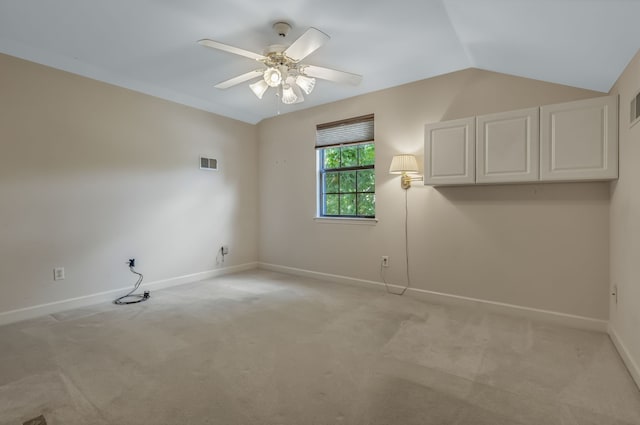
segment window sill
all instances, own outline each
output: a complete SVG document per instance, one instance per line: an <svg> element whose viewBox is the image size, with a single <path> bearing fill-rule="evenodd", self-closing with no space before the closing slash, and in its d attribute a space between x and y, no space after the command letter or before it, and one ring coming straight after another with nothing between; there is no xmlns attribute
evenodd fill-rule
<svg viewBox="0 0 640 425"><path fill-rule="evenodd" d="M374 225L378 223L378 219L374 218L359 218L337 217L314 217L314 221L325 224L336 224L359 225Z"/></svg>

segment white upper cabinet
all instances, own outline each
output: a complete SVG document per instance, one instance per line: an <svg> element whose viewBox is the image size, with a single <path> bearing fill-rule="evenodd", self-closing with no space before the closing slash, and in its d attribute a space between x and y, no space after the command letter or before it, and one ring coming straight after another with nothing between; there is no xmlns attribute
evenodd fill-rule
<svg viewBox="0 0 640 425"><path fill-rule="evenodd" d="M480 116L476 120L476 183L534 182L539 180L539 108L532 108Z"/></svg>
<svg viewBox="0 0 640 425"><path fill-rule="evenodd" d="M618 178L618 96L610 96L467 118L425 125L425 185L456 185L553 181L611 180Z"/></svg>
<svg viewBox="0 0 640 425"><path fill-rule="evenodd" d="M425 125L425 139L424 162L425 172L424 181L425 185L469 184L475 182L475 118L468 118Z"/></svg>
<svg viewBox="0 0 640 425"><path fill-rule="evenodd" d="M609 96L541 107L540 160L540 180L547 181L602 180L618 178L618 96Z"/></svg>

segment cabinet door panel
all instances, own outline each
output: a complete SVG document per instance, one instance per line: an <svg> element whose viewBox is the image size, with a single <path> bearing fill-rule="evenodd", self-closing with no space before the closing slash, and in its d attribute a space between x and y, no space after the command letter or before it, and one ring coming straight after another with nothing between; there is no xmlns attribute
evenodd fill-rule
<svg viewBox="0 0 640 425"><path fill-rule="evenodd" d="M475 118L470 118L430 124L425 125L425 147L424 154L425 174L424 181L425 185L467 184L475 182Z"/></svg>
<svg viewBox="0 0 640 425"><path fill-rule="evenodd" d="M541 107L540 180L582 180L615 179L618 175L618 110L618 96L610 96Z"/></svg>
<svg viewBox="0 0 640 425"><path fill-rule="evenodd" d="M476 157L476 183L523 182L537 181L539 177L539 107L481 116L477 116Z"/></svg>

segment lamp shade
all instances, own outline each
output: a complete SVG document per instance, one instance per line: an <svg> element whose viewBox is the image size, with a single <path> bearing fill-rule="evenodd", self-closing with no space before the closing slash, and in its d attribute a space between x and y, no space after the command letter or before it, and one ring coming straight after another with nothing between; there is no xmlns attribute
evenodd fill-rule
<svg viewBox="0 0 640 425"><path fill-rule="evenodd" d="M291 104L295 103L298 98L297 97L291 85L287 84L284 84L282 88L282 102L286 104Z"/></svg>
<svg viewBox="0 0 640 425"><path fill-rule="evenodd" d="M263 77L265 82L271 87L277 87L282 81L282 75L280 71L276 68L270 67L264 72Z"/></svg>
<svg viewBox="0 0 640 425"><path fill-rule="evenodd" d="M296 76L295 80L295 84L297 84L306 94L310 94L312 91L314 87L316 82L315 78L308 77L304 75L300 74Z"/></svg>
<svg viewBox="0 0 640 425"><path fill-rule="evenodd" d="M262 79L254 83L249 86L255 95L261 100L263 96L266 91L269 87L269 85Z"/></svg>
<svg viewBox="0 0 640 425"><path fill-rule="evenodd" d="M416 159L414 155L403 154L399 155L395 155L392 160L389 170L389 174L414 174L419 172L418 167Z"/></svg>

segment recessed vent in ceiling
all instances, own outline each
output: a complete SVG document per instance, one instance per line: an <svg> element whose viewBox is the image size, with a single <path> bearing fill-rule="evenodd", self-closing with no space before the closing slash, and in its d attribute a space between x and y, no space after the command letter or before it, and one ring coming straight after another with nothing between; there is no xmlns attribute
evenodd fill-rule
<svg viewBox="0 0 640 425"><path fill-rule="evenodd" d="M204 157L200 156L200 169L207 170L217 170L218 168L217 159Z"/></svg>
<svg viewBox="0 0 640 425"><path fill-rule="evenodd" d="M639 121L640 115L640 92L638 92L634 98L632 100L630 106L630 125L632 126L637 122Z"/></svg>

